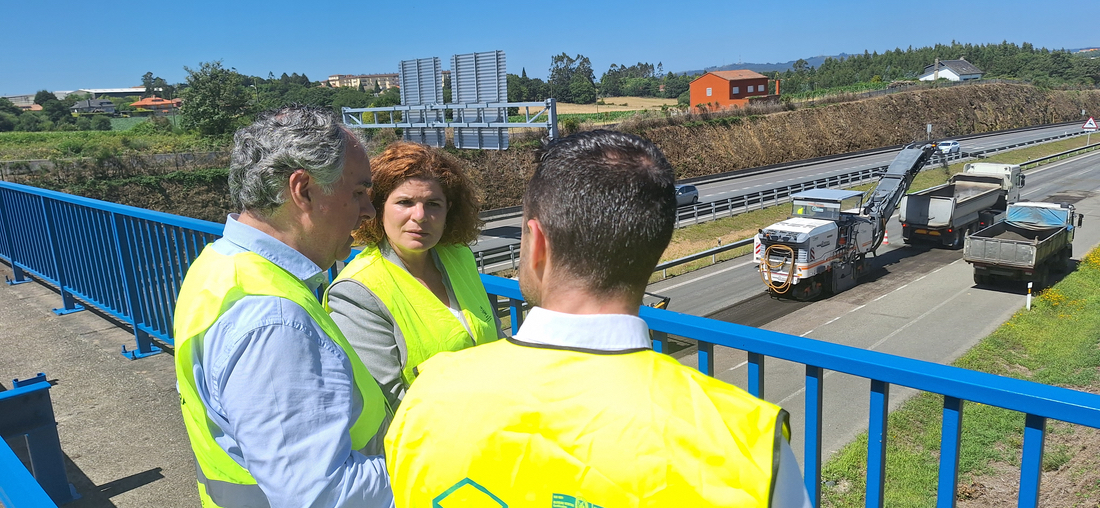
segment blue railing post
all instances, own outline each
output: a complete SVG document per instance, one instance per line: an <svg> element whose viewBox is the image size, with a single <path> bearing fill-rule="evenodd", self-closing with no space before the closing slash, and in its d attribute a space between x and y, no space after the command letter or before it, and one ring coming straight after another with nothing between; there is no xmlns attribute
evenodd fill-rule
<svg viewBox="0 0 1100 508"><path fill-rule="evenodd" d="M889 383L873 379L871 382L868 442L867 484L866 489L866 506L870 508L874 507L881 508L884 502L884 493L887 439L887 425L889 409Z"/></svg>
<svg viewBox="0 0 1100 508"><path fill-rule="evenodd" d="M762 399L764 398L764 362L765 356L759 353L748 352L748 391L753 395Z"/></svg>
<svg viewBox="0 0 1100 508"><path fill-rule="evenodd" d="M1020 508L1038 506L1046 425L1046 418L1029 413L1026 415L1021 465L1020 490L1018 504Z"/></svg>
<svg viewBox="0 0 1100 508"><path fill-rule="evenodd" d="M940 458L937 503L937 508L954 508L956 504L956 494L958 479L958 468L960 456L963 412L964 401L955 397L945 396L943 408Z"/></svg>
<svg viewBox="0 0 1100 508"><path fill-rule="evenodd" d="M58 233L59 229L54 220L52 207L46 197L39 197L48 237L50 252L63 306L52 310L56 315L63 315L84 310L84 307L76 303L68 288L68 283L62 258L62 251Z"/></svg>
<svg viewBox="0 0 1100 508"><path fill-rule="evenodd" d="M523 300L515 298L509 298L510 316L511 320L512 336L514 337L517 333L522 323L523 317L522 309L524 302Z"/></svg>
<svg viewBox="0 0 1100 508"><path fill-rule="evenodd" d="M814 507L820 507L821 488L821 454L823 399L823 368L807 365L806 370L805 420L804 467L804 479L806 488Z"/></svg>
<svg viewBox="0 0 1100 508"><path fill-rule="evenodd" d="M698 370L702 373L709 376L714 376L714 344L709 342L699 341L698 344Z"/></svg>
<svg viewBox="0 0 1100 508"><path fill-rule="evenodd" d="M136 278L136 268L133 261L133 250L131 246L131 238L125 234L126 230L123 216L115 213L111 213L111 226L120 268L120 274L123 278L126 294L127 316L134 332L137 349L128 351L124 344L121 348L121 354L133 360L157 354L163 351L159 347L153 346L152 340L148 333L142 330L139 325L143 320L138 284Z"/></svg>
<svg viewBox="0 0 1100 508"><path fill-rule="evenodd" d="M65 470L63 454L57 432L57 425L49 392L51 386L43 373L25 381L13 380L13 390L0 393L0 436L7 439L21 437L25 439L33 477L54 503L63 504L79 498L72 485L68 482Z"/></svg>
<svg viewBox="0 0 1100 508"><path fill-rule="evenodd" d="M3 197L6 192L0 191L0 231L4 235L3 238L8 249L8 256L13 272L13 278L7 278L7 283L10 285L22 284L30 281L17 261L15 254L15 245L10 230L9 222L15 220L6 208L5 201Z"/></svg>
<svg viewBox="0 0 1100 508"><path fill-rule="evenodd" d="M651 331L651 344L654 351L658 353L662 353L666 350L667 336L667 332Z"/></svg>

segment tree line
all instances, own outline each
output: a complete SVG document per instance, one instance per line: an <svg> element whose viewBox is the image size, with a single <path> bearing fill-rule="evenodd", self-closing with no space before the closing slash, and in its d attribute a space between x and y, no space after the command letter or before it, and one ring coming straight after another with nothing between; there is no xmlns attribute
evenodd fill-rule
<svg viewBox="0 0 1100 508"><path fill-rule="evenodd" d="M1036 47L1026 42L1019 45L1005 41L999 44L963 44L953 41L952 43L919 48L895 49L881 54L874 52L840 58L829 58L816 68L809 66L805 60L795 61L793 68L781 73L769 73L769 77L782 79L781 91L786 94L871 82L887 82L917 79L936 59L945 60L964 59L982 71L985 79L1016 79L1026 81L1041 87L1094 87L1100 83L1100 59L1074 54L1064 50L1051 50Z"/></svg>

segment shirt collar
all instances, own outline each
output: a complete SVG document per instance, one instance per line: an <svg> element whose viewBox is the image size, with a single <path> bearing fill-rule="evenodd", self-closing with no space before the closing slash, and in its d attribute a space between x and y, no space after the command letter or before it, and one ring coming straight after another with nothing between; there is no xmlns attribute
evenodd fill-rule
<svg viewBox="0 0 1100 508"><path fill-rule="evenodd" d="M232 243L245 250L253 252L263 257L306 283L312 290L316 290L322 283L326 282L325 271L303 254L277 239L253 227L242 223L238 221L239 214L230 214L227 218L223 233L223 239Z"/></svg>
<svg viewBox="0 0 1100 508"><path fill-rule="evenodd" d="M520 341L534 344L605 351L619 351L651 347L648 327L644 320L636 316L621 314L606 314L584 315L562 313L534 306L524 320L515 338Z"/></svg>

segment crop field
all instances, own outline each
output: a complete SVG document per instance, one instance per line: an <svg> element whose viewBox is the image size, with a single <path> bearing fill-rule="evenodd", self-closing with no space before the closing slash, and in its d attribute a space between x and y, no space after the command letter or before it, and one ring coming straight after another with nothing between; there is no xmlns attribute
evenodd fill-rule
<svg viewBox="0 0 1100 508"><path fill-rule="evenodd" d="M662 105L675 106L678 101L674 98L654 98L632 97L607 97L602 99L607 105L557 103L557 114L591 114L607 112L632 111L651 109L660 110Z"/></svg>

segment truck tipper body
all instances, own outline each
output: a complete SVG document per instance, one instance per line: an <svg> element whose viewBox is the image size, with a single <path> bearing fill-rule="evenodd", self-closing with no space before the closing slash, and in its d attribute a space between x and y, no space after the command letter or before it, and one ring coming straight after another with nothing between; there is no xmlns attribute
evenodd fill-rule
<svg viewBox="0 0 1100 508"><path fill-rule="evenodd" d="M964 260L974 266L974 280L976 284L987 285L1002 281L1031 281L1041 288L1047 286L1052 273L1071 269L1072 244L1075 219L1080 226L1081 220L1072 205L1061 203L1023 202L1009 206L1003 220L966 237L963 254Z"/></svg>
<svg viewBox="0 0 1100 508"><path fill-rule="evenodd" d="M1024 176L1019 165L987 163L970 163L965 166L963 172L953 176L948 183L906 195L899 204L899 219L903 227L903 239L907 244L917 240L927 240L953 248L962 247L965 236L1000 219L1008 204L1016 201L1019 196L1019 190L1024 184Z"/></svg>

